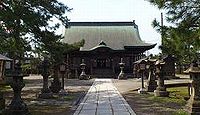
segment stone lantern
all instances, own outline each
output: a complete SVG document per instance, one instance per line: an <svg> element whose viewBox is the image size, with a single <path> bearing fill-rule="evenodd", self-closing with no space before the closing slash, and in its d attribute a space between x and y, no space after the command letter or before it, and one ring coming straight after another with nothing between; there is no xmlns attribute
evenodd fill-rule
<svg viewBox="0 0 200 115"><path fill-rule="evenodd" d="M66 72L67 66L65 65L67 64L63 62L63 63L60 64L59 70L62 75L62 82L61 89L59 93L60 96L64 96L68 94L67 93L64 88L64 76Z"/></svg>
<svg viewBox="0 0 200 115"><path fill-rule="evenodd" d="M82 71L79 77L80 80L88 80L89 79L87 75L85 74L85 70L86 64L84 63L84 59L82 59L82 64L81 62L80 67Z"/></svg>
<svg viewBox="0 0 200 115"><path fill-rule="evenodd" d="M121 58L121 62L119 64L121 70L118 76L118 79L127 79L124 73L124 69L123 71L125 64L124 62L123 64L123 58Z"/></svg>
<svg viewBox="0 0 200 115"><path fill-rule="evenodd" d="M149 92L153 92L156 88L157 86L155 72L154 73L155 69L155 64L156 60L150 59L148 59L147 62L147 68L149 73L148 76L149 74L148 80L145 87L146 87L147 91Z"/></svg>
<svg viewBox="0 0 200 115"><path fill-rule="evenodd" d="M23 81L24 74L23 76L22 71L21 64L19 62L15 65L14 69L15 67L15 69L11 75L8 75L9 77L12 76L13 80L11 84L11 88L13 89L14 93L13 99L12 100L8 107L8 110L5 112L9 115L28 115L29 113L27 106L23 101L21 97L21 91L22 89L25 85Z"/></svg>
<svg viewBox="0 0 200 115"><path fill-rule="evenodd" d="M9 63L7 62L11 63L12 59L8 59L10 58L4 56L0 54L0 83L4 83L5 81L4 77L5 73L4 75L6 67L6 65L5 67L6 63ZM5 109L5 99L3 97L3 92L0 91L0 115L2 111L3 112Z"/></svg>
<svg viewBox="0 0 200 115"><path fill-rule="evenodd" d="M139 88L138 93L143 94L147 93L146 92L146 91L144 87L144 73L146 69L146 61L145 60L141 60L138 64L139 64L139 71L141 74L141 79L142 85L140 89Z"/></svg>
<svg viewBox="0 0 200 115"><path fill-rule="evenodd" d="M157 87L155 91L154 89L154 95L160 97L168 97L169 96L169 92L166 91L166 88L164 84L164 77L163 66L166 64L164 62L159 59L158 59L155 64L156 68L156 69L155 73L158 80L157 83L158 87Z"/></svg>
<svg viewBox="0 0 200 115"><path fill-rule="evenodd" d="M188 107L189 112L193 115L200 115L200 67L198 67L198 65L196 61L193 61L192 65L189 69L189 73L191 77L192 93L189 100L187 105Z"/></svg>
<svg viewBox="0 0 200 115"><path fill-rule="evenodd" d="M48 86L48 78L50 74L49 69L50 65L49 61L45 58L44 59L42 62L41 68L42 68L43 83L43 87L40 94L39 93L39 98L48 98L46 99L51 98L53 97L53 93L51 91Z"/></svg>

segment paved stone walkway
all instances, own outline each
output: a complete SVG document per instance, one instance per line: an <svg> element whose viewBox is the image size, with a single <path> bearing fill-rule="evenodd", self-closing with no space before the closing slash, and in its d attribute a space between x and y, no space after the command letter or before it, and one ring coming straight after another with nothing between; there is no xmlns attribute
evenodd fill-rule
<svg viewBox="0 0 200 115"><path fill-rule="evenodd" d="M136 115L124 98L121 95L117 89L112 83L111 79L95 79L94 83L93 84L90 88L88 92L84 98L75 112L74 115Z"/></svg>

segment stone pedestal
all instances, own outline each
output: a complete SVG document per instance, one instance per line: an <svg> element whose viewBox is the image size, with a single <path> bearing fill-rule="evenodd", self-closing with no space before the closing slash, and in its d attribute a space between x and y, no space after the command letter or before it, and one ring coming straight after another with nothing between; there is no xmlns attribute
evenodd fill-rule
<svg viewBox="0 0 200 115"><path fill-rule="evenodd" d="M189 100L187 105L189 113L191 113L191 115L200 115L200 69L197 64L196 61L195 61L189 69L189 72L192 79L191 85L192 87L192 93Z"/></svg>
<svg viewBox="0 0 200 115"><path fill-rule="evenodd" d="M121 62L119 64L121 70L118 76L119 81L121 79L127 79L124 73L124 69L123 71L125 64L124 62L123 64L123 58L121 58Z"/></svg>
<svg viewBox="0 0 200 115"><path fill-rule="evenodd" d="M69 94L65 91L67 90L61 89L59 92L59 96L67 96Z"/></svg>
<svg viewBox="0 0 200 115"><path fill-rule="evenodd" d="M155 66L154 65L153 63L150 63L149 68L149 75L148 80L145 87L147 88L145 89L149 92L154 92L152 91L156 90L157 85L158 86L156 82L156 77L154 71Z"/></svg>
<svg viewBox="0 0 200 115"><path fill-rule="evenodd" d="M56 93L58 93L61 89L61 82L59 80L58 76L54 76L52 83L51 81L51 86L49 87L51 91L51 92Z"/></svg>
<svg viewBox="0 0 200 115"><path fill-rule="evenodd" d="M5 99L3 98L3 94L0 90L0 114L4 114L3 113L5 109Z"/></svg>
<svg viewBox="0 0 200 115"><path fill-rule="evenodd" d="M13 82L11 84L11 88L13 89L14 93L13 99L12 100L8 107L8 110L6 110L6 114L11 115L29 115L29 112L27 106L23 101L21 97L21 91L22 89L25 85L23 81L23 77L22 70L20 66L22 65L18 63L19 64L16 64L14 73L13 74Z"/></svg>
<svg viewBox="0 0 200 115"><path fill-rule="evenodd" d="M43 88L40 93L39 92L38 98L48 99L53 98L53 94L49 88L47 89L45 89Z"/></svg>
<svg viewBox="0 0 200 115"><path fill-rule="evenodd" d="M85 70L82 69L82 71L79 77L80 80L88 80L88 76L86 75Z"/></svg>
<svg viewBox="0 0 200 115"><path fill-rule="evenodd" d="M82 71L79 77L80 80L88 80L90 78L86 75L85 70L86 63L85 65L84 60L85 59L82 59L82 64L81 62L80 66L82 70Z"/></svg>
<svg viewBox="0 0 200 115"><path fill-rule="evenodd" d="M154 95L158 97L168 97L169 96L169 92L165 91L167 90L163 88L156 88L156 90L154 90Z"/></svg>
<svg viewBox="0 0 200 115"><path fill-rule="evenodd" d="M67 96L67 93L64 88L64 77L65 73L63 71L62 73L62 88L59 92L59 96Z"/></svg>
<svg viewBox="0 0 200 115"><path fill-rule="evenodd" d="M138 93L143 94L147 94L147 92L145 88L140 88L138 91Z"/></svg>
<svg viewBox="0 0 200 115"><path fill-rule="evenodd" d="M127 79L123 71L123 67L120 67L121 70L118 76L119 81L121 79Z"/></svg>
<svg viewBox="0 0 200 115"><path fill-rule="evenodd" d="M53 97L53 93L51 91L48 86L48 78L50 74L49 71L49 61L47 59L43 59L45 60L43 61L41 67L42 65L43 71L42 69L43 83L43 87L40 94L39 94L38 98L49 99L47 98L52 98Z"/></svg>
<svg viewBox="0 0 200 115"><path fill-rule="evenodd" d="M154 89L155 91L157 86L158 86L156 82L157 81L147 81L146 86L146 90L149 92L154 92Z"/></svg>
<svg viewBox="0 0 200 115"><path fill-rule="evenodd" d="M142 94L146 94L147 92L145 88L144 87L144 70L139 71L143 74L141 74L141 79L142 85L140 89L139 88L138 93Z"/></svg>
<svg viewBox="0 0 200 115"><path fill-rule="evenodd" d="M158 79L157 83L158 85L158 86L154 92L154 95L160 97L168 97L169 96L169 92L166 91L166 86L165 88L164 82L163 69L162 69L164 65L164 62L163 62L159 60L158 60L155 65L156 65L156 73L155 73Z"/></svg>

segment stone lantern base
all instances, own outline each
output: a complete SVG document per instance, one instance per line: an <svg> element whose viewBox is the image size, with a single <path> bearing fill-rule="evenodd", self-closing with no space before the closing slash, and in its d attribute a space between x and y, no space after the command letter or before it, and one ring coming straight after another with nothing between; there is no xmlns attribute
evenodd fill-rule
<svg viewBox="0 0 200 115"><path fill-rule="evenodd" d="M61 96L67 96L69 94L63 89L61 89L59 93L59 96L63 97Z"/></svg>
<svg viewBox="0 0 200 115"><path fill-rule="evenodd" d="M158 97L168 97L169 96L169 92L167 92L165 87L157 87L155 91L154 89L154 95Z"/></svg>
<svg viewBox="0 0 200 115"><path fill-rule="evenodd" d="M88 80L90 78L85 74L79 76L79 80Z"/></svg>
<svg viewBox="0 0 200 115"><path fill-rule="evenodd" d="M123 72L120 72L119 76L118 74L118 79L120 80L127 79L127 78Z"/></svg>
<svg viewBox="0 0 200 115"><path fill-rule="evenodd" d="M138 93L143 94L147 94L147 93L146 89L142 88L141 87L138 91Z"/></svg>
<svg viewBox="0 0 200 115"><path fill-rule="evenodd" d="M55 93L59 93L59 92L61 89L61 81L60 83L59 79L57 79L53 78L55 79L51 82L51 86L48 88L52 91L51 92Z"/></svg>
<svg viewBox="0 0 200 115"><path fill-rule="evenodd" d="M40 94L39 92L38 98L47 99L53 98L53 94L50 89L45 89L45 91L42 90Z"/></svg>
<svg viewBox="0 0 200 115"><path fill-rule="evenodd" d="M154 92L154 89L155 91L157 86L158 86L156 81L147 81L147 83L145 87L148 92Z"/></svg>
<svg viewBox="0 0 200 115"><path fill-rule="evenodd" d="M38 98L47 99L53 98L53 93L40 93L38 97Z"/></svg>
<svg viewBox="0 0 200 115"><path fill-rule="evenodd" d="M23 101L19 100L20 101L12 102L11 103L8 107L8 110L7 108L5 112L6 114L7 115L30 115L29 111L28 110L27 106Z"/></svg>
<svg viewBox="0 0 200 115"><path fill-rule="evenodd" d="M187 105L188 112L192 115L200 115L200 100L198 101L191 98L190 98Z"/></svg>
<svg viewBox="0 0 200 115"><path fill-rule="evenodd" d="M3 94L4 93L0 92L0 115L3 114L3 113L5 109L5 99L3 99Z"/></svg>

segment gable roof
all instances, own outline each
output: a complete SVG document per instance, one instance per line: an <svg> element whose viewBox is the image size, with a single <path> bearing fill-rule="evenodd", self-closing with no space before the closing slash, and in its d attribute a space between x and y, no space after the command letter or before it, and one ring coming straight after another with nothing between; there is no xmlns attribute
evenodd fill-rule
<svg viewBox="0 0 200 115"><path fill-rule="evenodd" d="M69 29L68 27L65 31L65 37L62 41L71 44L83 40L84 38L85 42L84 46L80 48L80 51L88 51L93 49L98 46L101 41L103 41L107 46L108 47L114 50L124 50L126 46L127 47L144 47L146 46L151 49L152 48L156 45L154 44L149 44L142 41L139 34L138 27L134 22L69 22Z"/></svg>
<svg viewBox="0 0 200 115"><path fill-rule="evenodd" d="M13 60L9 58L0 54L0 60L10 61Z"/></svg>

